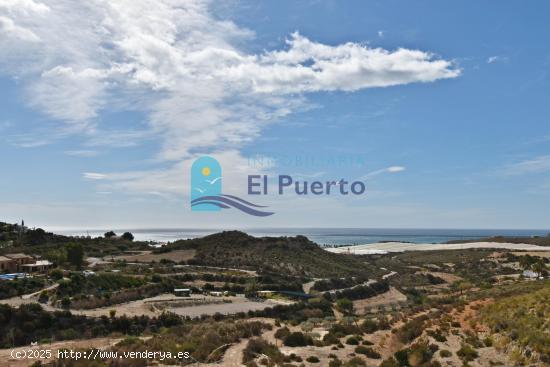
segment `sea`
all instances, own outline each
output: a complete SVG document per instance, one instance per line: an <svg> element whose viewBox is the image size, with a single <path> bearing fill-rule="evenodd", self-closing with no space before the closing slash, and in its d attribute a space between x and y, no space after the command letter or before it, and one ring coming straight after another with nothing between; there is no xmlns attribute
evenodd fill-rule
<svg viewBox="0 0 550 367"><path fill-rule="evenodd" d="M383 242L436 243L443 243L453 240L462 240L475 239L492 236L546 236L550 234L550 230L524 230L502 229L426 229L372 228L241 228L240 230L254 236L260 237L267 236L292 236L303 235L320 245L329 247L340 246L360 245ZM119 235L127 231L131 232L136 240L157 242L164 243L182 239L196 238L223 231L225 229L204 229L181 228L177 229L123 229L113 230ZM101 236L110 229L98 230L68 229L54 232L61 234L76 236Z"/></svg>

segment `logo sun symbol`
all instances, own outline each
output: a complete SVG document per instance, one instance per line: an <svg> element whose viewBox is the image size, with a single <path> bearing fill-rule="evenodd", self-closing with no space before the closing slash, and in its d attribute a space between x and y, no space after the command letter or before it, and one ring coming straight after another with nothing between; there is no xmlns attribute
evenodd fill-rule
<svg viewBox="0 0 550 367"><path fill-rule="evenodd" d="M211 171L209 167L204 167L201 172L203 176L209 176L211 173Z"/></svg>

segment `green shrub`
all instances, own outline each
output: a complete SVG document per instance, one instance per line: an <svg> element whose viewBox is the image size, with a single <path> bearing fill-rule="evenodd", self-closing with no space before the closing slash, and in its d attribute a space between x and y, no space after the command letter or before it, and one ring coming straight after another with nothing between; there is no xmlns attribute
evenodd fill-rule
<svg viewBox="0 0 550 367"><path fill-rule="evenodd" d="M344 367L362 367L366 366L366 364L364 360L358 357L354 357L348 361L344 364Z"/></svg>
<svg viewBox="0 0 550 367"><path fill-rule="evenodd" d="M71 299L69 297L65 296L61 301L61 306L66 309L70 307L71 303Z"/></svg>
<svg viewBox="0 0 550 367"><path fill-rule="evenodd" d="M412 341L422 334L425 326L425 323L428 318L426 315L422 315L413 319L405 324L397 330L396 334L398 338L402 343L406 344Z"/></svg>
<svg viewBox="0 0 550 367"><path fill-rule="evenodd" d="M243 351L243 363L245 364L253 360L260 355L264 355L268 357L272 361L279 364L283 363L284 359L284 355L279 351L278 347L274 345L269 343L265 340L261 338L253 338L248 341L247 345ZM266 365L267 363L260 362L260 363Z"/></svg>
<svg viewBox="0 0 550 367"><path fill-rule="evenodd" d="M368 334L370 334L376 332L378 329L379 331L378 323L372 320L366 320L362 323L361 327L364 332Z"/></svg>
<svg viewBox="0 0 550 367"><path fill-rule="evenodd" d="M43 303L47 303L49 299L48 293L46 291L42 291L39 296L38 301L38 302Z"/></svg>
<svg viewBox="0 0 550 367"><path fill-rule="evenodd" d="M310 356L306 358L306 361L310 363L319 363L320 361L318 357L314 356Z"/></svg>
<svg viewBox="0 0 550 367"><path fill-rule="evenodd" d="M390 357L382 362L379 367L401 367L394 357Z"/></svg>
<svg viewBox="0 0 550 367"><path fill-rule="evenodd" d="M280 328L275 332L274 337L278 339L283 340L289 336L290 335L290 331L286 326L281 328Z"/></svg>
<svg viewBox="0 0 550 367"><path fill-rule="evenodd" d="M478 357L479 355L477 351L471 346L471 345L463 343L461 347L456 353L463 361L468 362L472 361Z"/></svg>
<svg viewBox="0 0 550 367"><path fill-rule="evenodd" d="M339 338L335 335L329 332L330 333L325 334L323 338L323 342L324 341L326 345L331 345L339 343Z"/></svg>
<svg viewBox="0 0 550 367"><path fill-rule="evenodd" d="M395 359L400 366L423 366L428 364L431 360L433 355L437 349L437 345L428 345L427 340L422 340L418 342L413 344L408 348L403 349L395 353L394 356Z"/></svg>
<svg viewBox="0 0 550 367"><path fill-rule="evenodd" d="M364 346L361 345L355 348L355 350L356 353L362 354L372 359L380 359L381 357L381 355L377 352L371 348Z"/></svg>
<svg viewBox="0 0 550 367"><path fill-rule="evenodd" d="M299 347L304 346L313 345L313 341L311 337L305 335L301 332L293 332L288 335L284 340L284 344L285 346L294 347Z"/></svg>
<svg viewBox="0 0 550 367"><path fill-rule="evenodd" d="M54 280L59 280L63 278L63 271L59 269L54 269L49 272L49 276Z"/></svg>
<svg viewBox="0 0 550 367"><path fill-rule="evenodd" d="M434 338L434 340L438 341L439 342L446 342L447 340L447 339L442 333L440 329L436 329L438 330L428 330L427 333L430 336Z"/></svg>

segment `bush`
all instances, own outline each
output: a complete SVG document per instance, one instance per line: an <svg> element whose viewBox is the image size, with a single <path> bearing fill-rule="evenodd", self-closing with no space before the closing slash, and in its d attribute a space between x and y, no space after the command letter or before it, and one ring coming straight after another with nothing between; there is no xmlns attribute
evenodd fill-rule
<svg viewBox="0 0 550 367"><path fill-rule="evenodd" d="M351 336L346 340L346 344L351 345L359 345L360 341L358 337L356 336Z"/></svg>
<svg viewBox="0 0 550 367"><path fill-rule="evenodd" d="M43 303L47 303L49 299L48 293L46 291L42 291L39 296L38 301L38 302Z"/></svg>
<svg viewBox="0 0 550 367"><path fill-rule="evenodd" d="M24 278L20 279L16 279L9 281L0 281L0 299L3 299L21 295L35 292L43 288L45 284L43 279L37 278Z"/></svg>
<svg viewBox="0 0 550 367"><path fill-rule="evenodd" d="M341 298L343 299L338 299L336 303L336 308L343 313L347 315L352 314L354 306L352 301L346 298Z"/></svg>
<svg viewBox="0 0 550 367"><path fill-rule="evenodd" d="M288 335L284 340L284 345L290 347L299 347L304 346L313 345L313 341L311 337L305 335L301 332L293 332Z"/></svg>
<svg viewBox="0 0 550 367"><path fill-rule="evenodd" d="M425 323L428 318L426 315L422 315L413 319L407 323L397 330L396 334L399 340L404 344L408 343L412 341L422 334L422 332L424 329Z"/></svg>
<svg viewBox="0 0 550 367"><path fill-rule="evenodd" d="M158 283L162 281L162 276L161 276L158 274L153 274L151 278L151 281L157 283Z"/></svg>
<svg viewBox="0 0 550 367"><path fill-rule="evenodd" d="M472 361L478 357L479 355L477 351L471 346L468 344L462 344L461 348L456 353L463 361L468 362Z"/></svg>
<svg viewBox="0 0 550 367"><path fill-rule="evenodd" d="M443 349L439 351L441 358L448 358L452 356L452 352L448 351L450 350Z"/></svg>
<svg viewBox="0 0 550 367"><path fill-rule="evenodd" d="M430 330L426 333L430 336L434 338L434 340L438 341L439 342L446 342L447 340L447 339L442 333L440 329L436 329L438 330Z"/></svg>
<svg viewBox="0 0 550 367"><path fill-rule="evenodd" d="M275 332L274 337L278 339L283 340L289 336L290 335L290 331L286 326L281 328L280 328Z"/></svg>
<svg viewBox="0 0 550 367"><path fill-rule="evenodd" d="M70 307L71 303L71 302L70 298L66 296L67 297L64 297L61 301L61 306L66 309Z"/></svg>
<svg viewBox="0 0 550 367"><path fill-rule="evenodd" d="M400 366L428 366L428 363L432 363L429 366L437 365L437 362L430 362L432 358L434 353L437 349L437 345L428 345L428 342L425 340L420 340L419 342L412 344L409 348L403 349L395 353L394 356L395 359Z"/></svg>
<svg viewBox="0 0 550 367"><path fill-rule="evenodd" d="M381 355L377 352L371 348L364 346L361 345L361 346L356 347L355 350L356 353L362 354L372 359L380 359L381 357Z"/></svg>
<svg viewBox="0 0 550 367"><path fill-rule="evenodd" d="M129 241L133 241L134 239L134 238L133 234L129 232L126 232L120 237L124 240Z"/></svg>
<svg viewBox="0 0 550 367"><path fill-rule="evenodd" d="M361 367L366 366L366 364L364 360L358 357L353 357L353 358L346 362L344 366L347 367Z"/></svg>
<svg viewBox="0 0 550 367"><path fill-rule="evenodd" d="M339 343L339 338L333 334L329 332L330 333L325 334L323 338L323 342L327 345L330 345Z"/></svg>
<svg viewBox="0 0 550 367"><path fill-rule="evenodd" d="M401 367L401 366L397 361L395 358L391 357L382 362L380 365L380 367Z"/></svg>
<svg viewBox="0 0 550 367"><path fill-rule="evenodd" d="M370 334L376 332L378 329L379 331L378 323L372 320L365 320L361 326L362 329L365 333Z"/></svg>
<svg viewBox="0 0 550 367"><path fill-rule="evenodd" d="M320 361L318 357L314 356L308 356L310 357L306 358L306 361L310 363L319 363Z"/></svg>
<svg viewBox="0 0 550 367"><path fill-rule="evenodd" d="M58 280L63 278L63 271L62 271L59 269L54 269L49 272L49 276L54 280Z"/></svg>
<svg viewBox="0 0 550 367"><path fill-rule="evenodd" d="M282 363L284 359L283 355L275 345L269 343L261 338L255 338L249 340L247 345L243 352L243 363L246 364L252 361L260 355L265 355L269 357L269 359L276 363ZM268 364L260 362L262 364Z"/></svg>

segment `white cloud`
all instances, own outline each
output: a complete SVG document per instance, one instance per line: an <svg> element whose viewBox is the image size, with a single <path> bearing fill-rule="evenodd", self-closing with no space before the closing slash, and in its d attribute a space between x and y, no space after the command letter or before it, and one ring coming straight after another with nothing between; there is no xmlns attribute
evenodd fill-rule
<svg viewBox="0 0 550 367"><path fill-rule="evenodd" d="M164 193L177 196L185 195L190 192L189 180L187 175L195 158L189 158L159 169L113 173L84 173L84 177L88 179L103 180L100 187L101 191L116 191L128 193L145 193L149 194L158 193ZM228 150L212 152L212 154L220 163L223 168L223 183L224 191L236 194L245 194L248 174L253 174L268 171L264 166L260 168L251 166L249 161L245 158L236 150Z"/></svg>
<svg viewBox="0 0 550 367"><path fill-rule="evenodd" d="M32 0L2 0L0 3L0 9L4 9L10 13L17 12L24 14L33 13L46 13L50 10L48 6L42 3L38 3Z"/></svg>
<svg viewBox="0 0 550 367"><path fill-rule="evenodd" d="M406 168L403 166L391 166L385 168L376 170L366 174L358 179L359 180L367 180L384 173L396 173L404 171Z"/></svg>
<svg viewBox="0 0 550 367"><path fill-rule="evenodd" d="M107 178L108 176L104 174L91 172L86 172L82 174L85 179L94 180L103 180Z"/></svg>
<svg viewBox="0 0 550 367"><path fill-rule="evenodd" d="M501 56L495 55L497 56L491 56L487 59L487 63L490 64L503 61L507 61L508 59L509 58L505 56Z"/></svg>
<svg viewBox="0 0 550 367"><path fill-rule="evenodd" d="M405 170L405 167L401 166L391 166L386 169L387 172L393 173L400 172Z"/></svg>
<svg viewBox="0 0 550 367"><path fill-rule="evenodd" d="M18 38L24 41L39 41L39 37L33 32L27 29L18 26L14 23L12 19L0 15L0 31L5 34L8 34L13 37Z"/></svg>
<svg viewBox="0 0 550 367"><path fill-rule="evenodd" d="M550 172L550 155L542 156L512 164L504 168L503 173L507 175L518 175L539 173Z"/></svg>
<svg viewBox="0 0 550 367"><path fill-rule="evenodd" d="M135 145L148 138L159 137L161 145L157 161L172 161L171 165L149 172L158 179L150 183L150 175L106 176L129 187L131 181L137 182L134 188L151 187L148 191L163 190L175 183L169 176L197 154L214 150L234 154L245 143L257 138L265 125L308 106L304 95L310 92L335 91L354 91L365 88L384 87L420 82L425 83L459 76L461 71L450 61L438 58L430 52L406 49L388 50L351 42L337 45L328 45L313 41L297 33L290 35L285 48L256 54L247 52L246 43L254 36L253 32L213 15L208 1L160 0L92 0L85 2L51 0L46 3L30 0L0 0L1 38L0 70L19 79L27 92L29 105L65 124L56 138L75 133L85 134L89 146L109 145L118 146ZM130 110L145 113L147 126L137 124L115 137L108 133L119 127L106 126L99 117L104 110Z"/></svg>

